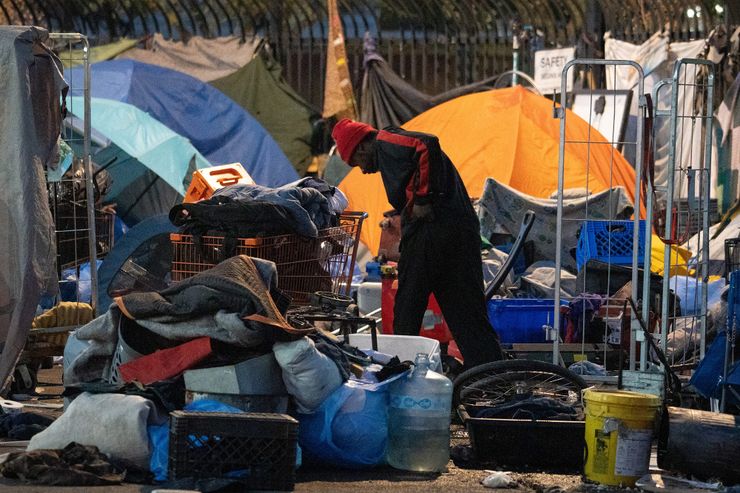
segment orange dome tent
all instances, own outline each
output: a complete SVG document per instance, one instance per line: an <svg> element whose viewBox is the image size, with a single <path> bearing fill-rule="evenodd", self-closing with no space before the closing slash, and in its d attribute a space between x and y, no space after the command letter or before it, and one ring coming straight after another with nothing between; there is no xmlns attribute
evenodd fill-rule
<svg viewBox="0 0 740 493"><path fill-rule="evenodd" d="M438 135L442 148L456 166L471 197L480 196L486 178L491 177L524 193L537 197L548 197L557 191L560 120L553 117L552 101L517 86L466 95L449 101L424 112L402 126L406 129ZM593 193L621 185L625 188L629 197L634 200L635 175L632 167L623 156L586 122L568 110L566 121L566 140L571 141L591 141L592 145L566 145L564 188L586 188ZM378 226L384 212L392 208L387 201L380 174L363 175L359 169L353 169L338 186L348 197L350 209L368 212L367 227L363 228L361 239L374 254L378 251L381 230Z"/></svg>

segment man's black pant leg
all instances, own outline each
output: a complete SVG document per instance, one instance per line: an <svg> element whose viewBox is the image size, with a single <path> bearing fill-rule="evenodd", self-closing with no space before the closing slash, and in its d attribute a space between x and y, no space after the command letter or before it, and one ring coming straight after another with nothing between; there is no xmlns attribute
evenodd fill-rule
<svg viewBox="0 0 740 493"><path fill-rule="evenodd" d="M461 233L461 234L448 235L440 249L442 264L438 266L437 274L434 278L433 291L452 334L465 360L466 367L476 366L487 362L499 360L503 358L499 339L488 319L485 301L479 235Z"/></svg>
<svg viewBox="0 0 740 493"><path fill-rule="evenodd" d="M394 316L394 333L401 335L419 335L431 290L429 271L427 235L429 234L425 228L419 228L403 237L400 259L398 266L398 290L395 297Z"/></svg>

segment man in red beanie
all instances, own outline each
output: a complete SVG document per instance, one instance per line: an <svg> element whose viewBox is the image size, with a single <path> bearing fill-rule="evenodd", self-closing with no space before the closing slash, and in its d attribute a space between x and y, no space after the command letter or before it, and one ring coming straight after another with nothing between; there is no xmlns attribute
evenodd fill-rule
<svg viewBox="0 0 740 493"><path fill-rule="evenodd" d="M389 202L401 215L402 228L400 248L399 274L394 313L394 333L404 335L418 335L427 306L430 293L434 294L468 368L503 358L498 337L488 321L484 292L480 242L480 225L464 185L454 165L442 150L436 136L390 127L379 131L367 124L344 119L336 124L332 133L340 157L351 166L360 167L364 173L380 172Z"/></svg>

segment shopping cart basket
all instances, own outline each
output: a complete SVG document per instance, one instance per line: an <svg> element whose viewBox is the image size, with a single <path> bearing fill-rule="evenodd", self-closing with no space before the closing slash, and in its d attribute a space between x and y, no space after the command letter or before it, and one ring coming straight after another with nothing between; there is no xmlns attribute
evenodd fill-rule
<svg viewBox="0 0 740 493"><path fill-rule="evenodd" d="M367 214L363 212L346 212L340 215L339 226L319 230L318 238L308 238L293 234L253 238L237 238L234 255L245 255L272 261L277 267L279 288L291 297L293 305L306 305L310 303L310 295L317 291L329 291L339 294L348 295L353 273L361 227ZM224 237L214 236L203 236L197 245L194 236L174 233L170 237L173 249L172 272L172 282L181 281L210 268L224 259Z"/></svg>

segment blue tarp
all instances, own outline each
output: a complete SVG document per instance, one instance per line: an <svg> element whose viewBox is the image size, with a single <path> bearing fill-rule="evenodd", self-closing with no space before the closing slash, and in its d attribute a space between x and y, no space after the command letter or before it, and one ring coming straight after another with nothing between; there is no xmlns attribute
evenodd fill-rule
<svg viewBox="0 0 740 493"><path fill-rule="evenodd" d="M96 130L104 135L130 156L136 159L155 173L181 195L186 193L182 182L187 179L186 173L192 159L197 170L212 166L187 140L134 106L128 104L101 98L91 98L91 121ZM133 174L129 171L115 176L113 186L122 190L137 178L139 174ZM82 98L74 97L70 99L74 108L84 108ZM113 197L106 198L115 201Z"/></svg>
<svg viewBox="0 0 740 493"><path fill-rule="evenodd" d="M177 133L185 137L214 165L240 162L258 184L274 187L299 179L297 173L278 145L260 124L241 107L215 88L192 77L177 71L130 60L116 60L91 64L92 79L91 92L93 97L120 101L136 106ZM66 71L65 78L74 82L83 80L81 67Z"/></svg>
<svg viewBox="0 0 740 493"><path fill-rule="evenodd" d="M182 201L193 170L209 167L209 163L187 139L179 135L135 106L117 101L99 98L91 98L91 121L99 137L104 137L109 142L100 142L104 147L93 152L93 161L111 175L112 183L105 195L105 202L116 204L117 214L128 224L133 225L141 220L154 215L168 213L172 206ZM68 98L68 106L81 110L84 105L80 97ZM76 152L81 155L82 149L73 142ZM82 124L82 119L78 118L74 121L78 126Z"/></svg>

